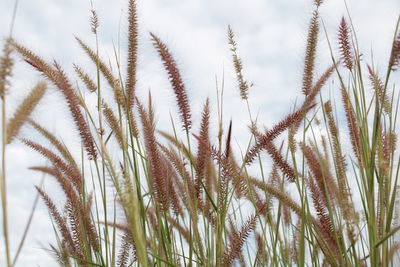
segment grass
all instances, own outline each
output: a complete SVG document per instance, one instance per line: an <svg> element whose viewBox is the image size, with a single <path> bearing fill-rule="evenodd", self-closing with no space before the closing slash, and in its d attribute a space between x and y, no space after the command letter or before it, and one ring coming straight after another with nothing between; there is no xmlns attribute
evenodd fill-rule
<svg viewBox="0 0 400 267"><path fill-rule="evenodd" d="M200 121L194 123L186 86L172 52L154 32L149 36L164 68L175 96L179 118L170 117L171 131L158 131L155 121L155 110L150 91L146 100L137 98L138 19L135 0L128 2L128 47L125 59L126 69L121 69L122 61L113 69L99 57L97 30L99 25L96 11L92 10L91 25L97 47L91 48L81 38L76 40L96 68L96 72L90 73L78 65L74 65L79 88L57 62L50 63L10 36L3 49L0 77L2 109L2 179L1 188L5 257L7 266L13 266L21 250L12 259L9 247L7 207L6 164L6 145L19 140L44 157L49 164L30 168L56 180L64 195L64 204L58 207L48 192L40 186L35 187L48 209L55 231L57 243L48 248L60 266L353 266L395 266L399 259L400 243L394 238L400 228L398 224L399 196L399 155L396 151L399 93L391 79L400 69L400 42L399 21L396 26L385 75L381 77L373 65L362 59L351 19L342 17L335 40L327 38L332 59L331 66L318 78L315 73L318 38L325 29L318 14L322 1L315 1L308 29L300 103L282 119L265 129L250 110L249 95L253 84L245 78L241 57L232 27L227 28L227 42L230 48L240 96L248 107L249 119L248 148L244 151L234 151L232 125L234 120L227 124L224 120L223 86L218 89L217 110L212 112L209 99L205 100ZM75 158L56 133L51 132L29 117L49 87L60 91L81 139L81 158ZM44 77L9 117L5 112L7 92L12 85L8 82L13 64L12 50ZM336 106L333 99L323 99L321 92L330 79L334 80L343 104ZM20 136L20 128L27 123L44 137L40 142ZM210 125L213 120L218 124L217 136L212 136ZM96 105L84 98L85 89L97 100ZM345 116L346 126L338 123L338 116ZM113 97L107 97L106 89L112 92Z"/></svg>

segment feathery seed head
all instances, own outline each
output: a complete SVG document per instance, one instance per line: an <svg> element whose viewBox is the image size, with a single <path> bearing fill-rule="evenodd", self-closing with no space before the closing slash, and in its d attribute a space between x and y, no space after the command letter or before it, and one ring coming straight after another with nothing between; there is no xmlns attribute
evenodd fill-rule
<svg viewBox="0 0 400 267"><path fill-rule="evenodd" d="M97 86L96 84L90 77L82 68L77 65L74 64L74 69L76 73L81 80L85 85L89 91L93 92L97 91Z"/></svg>
<svg viewBox="0 0 400 267"><path fill-rule="evenodd" d="M20 129L27 120L30 115L43 97L47 89L47 85L43 80L36 85L16 110L13 116L9 121L6 128L7 132L6 133L7 144L11 143L18 133Z"/></svg>
<svg viewBox="0 0 400 267"><path fill-rule="evenodd" d="M154 34L150 33L153 43L153 44L160 56L164 66L168 74L169 79L176 96L176 98L182 121L183 127L186 131L190 130L192 122L191 121L191 115L189 102L185 86L175 60L166 45Z"/></svg>
<svg viewBox="0 0 400 267"><path fill-rule="evenodd" d="M97 13L93 8L91 11L90 24L91 22L91 31L95 34L97 34L97 29L99 26L99 20L97 14Z"/></svg>
<svg viewBox="0 0 400 267"><path fill-rule="evenodd" d="M316 49L318 41L319 23L318 21L319 15L318 10L314 10L312 17L310 21L308 33L304 65L303 78L303 83L302 90L305 95L308 95L312 87L314 73L314 69L316 54Z"/></svg>
<svg viewBox="0 0 400 267"><path fill-rule="evenodd" d="M128 20L129 24L128 29L128 52L127 59L128 57L127 67L126 90L126 94L128 103L128 107L131 109L133 105L135 97L136 75L137 61L138 39L138 27L136 5L136 0L130 0L128 10Z"/></svg>
<svg viewBox="0 0 400 267"><path fill-rule="evenodd" d="M396 37L394 41L393 41L390 58L389 61L389 67L393 70L397 70L400 65L400 32L399 32Z"/></svg>
<svg viewBox="0 0 400 267"><path fill-rule="evenodd" d="M7 88L10 84L8 79L11 77L12 73L12 68L14 63L12 57L11 59L11 54L13 50L11 43L11 39L6 39L5 42L3 49L3 54L0 58L0 97L3 97L7 91Z"/></svg>
<svg viewBox="0 0 400 267"><path fill-rule="evenodd" d="M318 7L323 3L323 0L314 0L314 4Z"/></svg>
<svg viewBox="0 0 400 267"><path fill-rule="evenodd" d="M244 100L248 99L248 93L249 89L253 84L248 81L244 79L243 72L243 66L242 61L239 57L237 53L237 44L235 40L234 39L234 33L230 25L228 27L228 42L231 47L230 49L232 53L232 59L240 92L240 97Z"/></svg>
<svg viewBox="0 0 400 267"><path fill-rule="evenodd" d="M344 62L345 66L350 70L352 70L353 66L353 59L350 40L350 31L346 21L344 17L342 17L341 22L339 28L338 38L340 47L341 57Z"/></svg>
<svg viewBox="0 0 400 267"><path fill-rule="evenodd" d="M384 86L382 81L372 67L368 65L369 78L377 96L379 103L384 109L385 112L389 114L391 109L391 106L389 97L385 94L385 91Z"/></svg>

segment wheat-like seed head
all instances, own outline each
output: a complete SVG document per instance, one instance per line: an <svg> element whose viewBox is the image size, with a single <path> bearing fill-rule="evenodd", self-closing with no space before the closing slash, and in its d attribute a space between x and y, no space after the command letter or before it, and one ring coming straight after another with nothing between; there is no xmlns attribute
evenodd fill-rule
<svg viewBox="0 0 400 267"><path fill-rule="evenodd" d="M338 36L340 48L341 56L347 69L352 70L353 66L353 54L351 49L350 36L350 31L346 21L344 17L342 17L341 22L339 27L339 31Z"/></svg>
<svg viewBox="0 0 400 267"><path fill-rule="evenodd" d="M7 138L7 144L11 143L15 138L23 125L26 122L36 106L37 106L39 102L43 97L45 93L47 88L47 84L43 81L41 81L35 86L29 94L23 101L16 110L13 116L7 124L7 130L6 134Z"/></svg>
<svg viewBox="0 0 400 267"><path fill-rule="evenodd" d="M72 166L79 173L79 169L77 164L75 160L70 152L64 143L48 130L43 127L33 120L32 119L28 119L29 124L30 124L44 137L53 145L67 162L70 166Z"/></svg>
<svg viewBox="0 0 400 267"><path fill-rule="evenodd" d="M89 12L91 12L90 21L91 27L91 31L95 34L97 34L97 30L99 26L99 21L98 16L96 10L93 9Z"/></svg>
<svg viewBox="0 0 400 267"><path fill-rule="evenodd" d="M129 108L132 108L135 98L136 75L137 61L138 39L138 27L136 5L136 0L130 0L128 8L128 24L129 22L128 31L128 42L127 67L126 88L126 92L127 100Z"/></svg>
<svg viewBox="0 0 400 267"><path fill-rule="evenodd" d="M186 131L190 130L192 122L191 121L191 115L189 102L185 86L175 60L166 45L154 34L150 33L153 43L159 55L168 74L169 79L176 96L177 103L181 117L183 127Z"/></svg>
<svg viewBox="0 0 400 267"><path fill-rule="evenodd" d="M389 68L393 70L397 70L400 65L400 31L393 42L392 46L391 53L389 61Z"/></svg>
<svg viewBox="0 0 400 267"><path fill-rule="evenodd" d="M112 89L114 94L114 98L116 102L117 103L123 107L125 107L125 97L118 79L116 78L109 67L101 60L96 52L92 49L84 42L80 38L76 37L75 38L78 42L78 43L84 51L99 69L106 79L108 83Z"/></svg>
<svg viewBox="0 0 400 267"><path fill-rule="evenodd" d="M303 83L302 90L305 95L308 95L312 87L314 73L314 69L316 54L316 49L318 41L319 24L318 20L319 16L318 10L314 10L309 26L307 41L305 57L304 65L303 78Z"/></svg>
<svg viewBox="0 0 400 267"><path fill-rule="evenodd" d="M249 89L252 85L251 83L244 79L243 72L243 66L242 61L239 57L237 53L237 44L235 40L234 39L234 34L233 30L230 25L229 27L228 25L228 42L231 47L230 49L232 54L232 59L235 71L241 98L244 100L248 100L248 93Z"/></svg>
<svg viewBox="0 0 400 267"><path fill-rule="evenodd" d="M74 69L79 78L80 78L85 85L89 91L93 92L97 91L97 86L96 84L90 77L82 68L75 64L74 65Z"/></svg>
<svg viewBox="0 0 400 267"><path fill-rule="evenodd" d="M391 102L389 97L385 93L384 85L382 81L379 77L378 75L372 67L368 65L368 67L367 65L370 80L374 90L377 96L378 101L381 107L383 107L384 111L388 114L390 113L391 109Z"/></svg>
<svg viewBox="0 0 400 267"><path fill-rule="evenodd" d="M11 56L13 49L11 42L11 39L6 39L5 42L2 52L3 52L2 56L0 58L0 97L2 97L6 94L8 86L10 85L9 79L12 75L12 68L14 64L13 60Z"/></svg>

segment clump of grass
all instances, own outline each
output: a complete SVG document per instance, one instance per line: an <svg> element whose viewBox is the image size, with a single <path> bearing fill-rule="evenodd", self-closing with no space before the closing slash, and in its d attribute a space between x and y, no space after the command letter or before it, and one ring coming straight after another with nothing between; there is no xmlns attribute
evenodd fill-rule
<svg viewBox="0 0 400 267"><path fill-rule="evenodd" d="M222 117L223 99L218 95L218 132L215 144L210 126L213 112L209 98L205 100L199 126L194 130L188 93L172 53L161 39L151 32L151 39L165 69L175 96L182 127L177 127L173 122L171 132L157 131L151 93L147 99L138 99L136 92L138 41L138 18L135 0L128 1L128 43L125 72L121 71L117 62L118 74L99 57L99 47L94 50L77 37L78 43L98 69L93 76L75 64L76 75L89 91L97 95L97 107L91 107L57 63L51 64L15 41L9 43L26 61L42 74L62 93L77 127L87 159L77 160L59 138L28 117L33 108L44 93L45 84L40 83L16 112L9 125L2 129L13 139L24 121L28 122L49 141L54 150L32 140L22 139L25 144L43 155L49 162L49 166L33 166L33 170L52 176L64 192L64 208L58 208L47 191L37 186L38 192L48 208L56 229L57 241L50 249L61 266L231 266L235 265L250 266L306 265L325 266L394 266L399 247L394 236L400 228L397 224L399 163L396 151L398 101L389 79L399 64L399 34L397 25L385 79L381 79L373 68L361 61L353 27L342 18L338 28L337 49L331 47L332 63L320 77L315 72L319 33L319 8L323 1L316 1L308 29L302 84L303 101L283 118L264 131L259 130L259 122L254 120L250 111L249 82L243 77L243 68L232 28L228 26L228 40L240 95L247 105L251 127L248 148L240 155L232 144L234 136L232 119L227 126ZM330 99L323 99L321 92L328 80L334 77L338 80L336 92L341 94L343 110L339 110ZM343 113L347 121L347 132L341 135L336 113ZM92 11L91 26L97 40L99 23L96 13ZM364 82L364 75L369 75L374 95L368 98L366 91L369 85ZM104 99L102 90L112 90L114 99ZM345 137L350 140L352 151L347 154ZM361 206L356 206L355 197L361 198ZM260 167L253 169L249 167L256 164ZM2 77L3 86L8 85ZM281 142L286 137L290 142Z"/></svg>

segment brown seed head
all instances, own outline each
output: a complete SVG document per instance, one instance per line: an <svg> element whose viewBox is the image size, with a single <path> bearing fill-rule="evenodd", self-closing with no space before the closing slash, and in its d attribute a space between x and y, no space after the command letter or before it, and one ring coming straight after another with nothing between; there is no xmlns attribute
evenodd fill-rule
<svg viewBox="0 0 400 267"><path fill-rule="evenodd" d="M350 70L352 70L353 66L353 59L350 41L350 33L349 28L346 21L344 17L342 17L341 22L339 28L338 38L340 47L341 57L346 67Z"/></svg>
<svg viewBox="0 0 400 267"><path fill-rule="evenodd" d="M175 60L166 45L154 34L150 33L153 43L153 44L160 56L164 66L168 74L169 79L176 96L176 98L182 121L183 127L186 131L190 130L191 126L191 115L189 101L187 95L185 86Z"/></svg>
<svg viewBox="0 0 400 267"><path fill-rule="evenodd" d="M319 24L318 20L319 14L317 10L315 10L311 19L309 26L305 57L304 65L303 78L303 83L302 90L305 95L308 95L312 87L314 73L314 69L316 54L316 49L318 41Z"/></svg>

